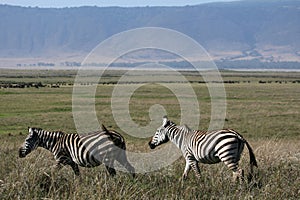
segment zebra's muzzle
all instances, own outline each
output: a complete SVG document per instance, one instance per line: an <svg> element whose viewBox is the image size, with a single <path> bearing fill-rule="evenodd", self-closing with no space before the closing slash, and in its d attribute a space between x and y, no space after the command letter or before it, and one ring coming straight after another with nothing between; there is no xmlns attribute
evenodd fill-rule
<svg viewBox="0 0 300 200"><path fill-rule="evenodd" d="M26 157L26 151L21 147L19 150L19 157L22 158Z"/></svg>
<svg viewBox="0 0 300 200"><path fill-rule="evenodd" d="M152 150L153 149L157 146L154 144L153 144L150 140L149 145L149 146Z"/></svg>

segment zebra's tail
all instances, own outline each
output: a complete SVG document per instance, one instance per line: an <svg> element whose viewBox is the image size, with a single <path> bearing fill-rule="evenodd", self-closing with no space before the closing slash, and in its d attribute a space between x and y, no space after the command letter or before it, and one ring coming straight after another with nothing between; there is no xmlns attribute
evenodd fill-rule
<svg viewBox="0 0 300 200"><path fill-rule="evenodd" d="M253 152L253 150L248 142L245 139L245 143L249 151L250 161L250 172L248 176L248 182L252 182L251 181L253 177L253 166L258 167L258 166L255 156Z"/></svg>
<svg viewBox="0 0 300 200"><path fill-rule="evenodd" d="M126 146L124 137L119 133L113 130L108 130L104 125L103 123L102 126L102 130L105 131L106 134L110 136L109 137L113 142L115 145L124 150L126 150Z"/></svg>
<svg viewBox="0 0 300 200"><path fill-rule="evenodd" d="M103 125L105 124L101 124L101 127L103 131L108 132L109 132L105 126Z"/></svg>

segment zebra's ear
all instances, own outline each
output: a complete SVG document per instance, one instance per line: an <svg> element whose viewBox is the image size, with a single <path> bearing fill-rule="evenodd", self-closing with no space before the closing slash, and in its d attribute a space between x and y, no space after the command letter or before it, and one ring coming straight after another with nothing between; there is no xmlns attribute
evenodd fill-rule
<svg viewBox="0 0 300 200"><path fill-rule="evenodd" d="M163 126L166 127L169 121L167 116L164 116L163 119Z"/></svg>
<svg viewBox="0 0 300 200"><path fill-rule="evenodd" d="M102 124L101 123L102 129L103 131L108 132L107 128Z"/></svg>

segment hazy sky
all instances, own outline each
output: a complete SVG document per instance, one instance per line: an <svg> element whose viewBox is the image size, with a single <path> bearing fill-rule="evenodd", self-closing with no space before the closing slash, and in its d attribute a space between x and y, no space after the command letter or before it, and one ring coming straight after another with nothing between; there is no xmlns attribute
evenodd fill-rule
<svg viewBox="0 0 300 200"><path fill-rule="evenodd" d="M194 5L203 3L214 2L224 2L235 1L233 0L149 0L94 0L25 0L27 1L19 0L0 0L0 4L27 6L36 7L36 6L41 7L75 7L87 5L90 6L101 6L99 7L106 6L160 6L175 6Z"/></svg>

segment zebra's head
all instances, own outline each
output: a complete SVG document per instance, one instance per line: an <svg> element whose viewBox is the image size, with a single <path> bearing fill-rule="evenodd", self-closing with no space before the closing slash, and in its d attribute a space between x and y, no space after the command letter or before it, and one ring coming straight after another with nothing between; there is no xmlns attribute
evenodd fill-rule
<svg viewBox="0 0 300 200"><path fill-rule="evenodd" d="M19 157L21 158L25 157L35 149L38 147L39 143L39 138L38 133L39 129L37 128L32 128L28 127L29 134L28 135L23 144L19 150Z"/></svg>
<svg viewBox="0 0 300 200"><path fill-rule="evenodd" d="M152 149L156 148L155 147L160 145L169 141L169 139L167 135L166 127L170 126L168 125L173 125L174 123L170 121L167 117L168 116L164 116L163 118L163 122L162 126L157 129L155 134L152 138L149 143L149 147Z"/></svg>

